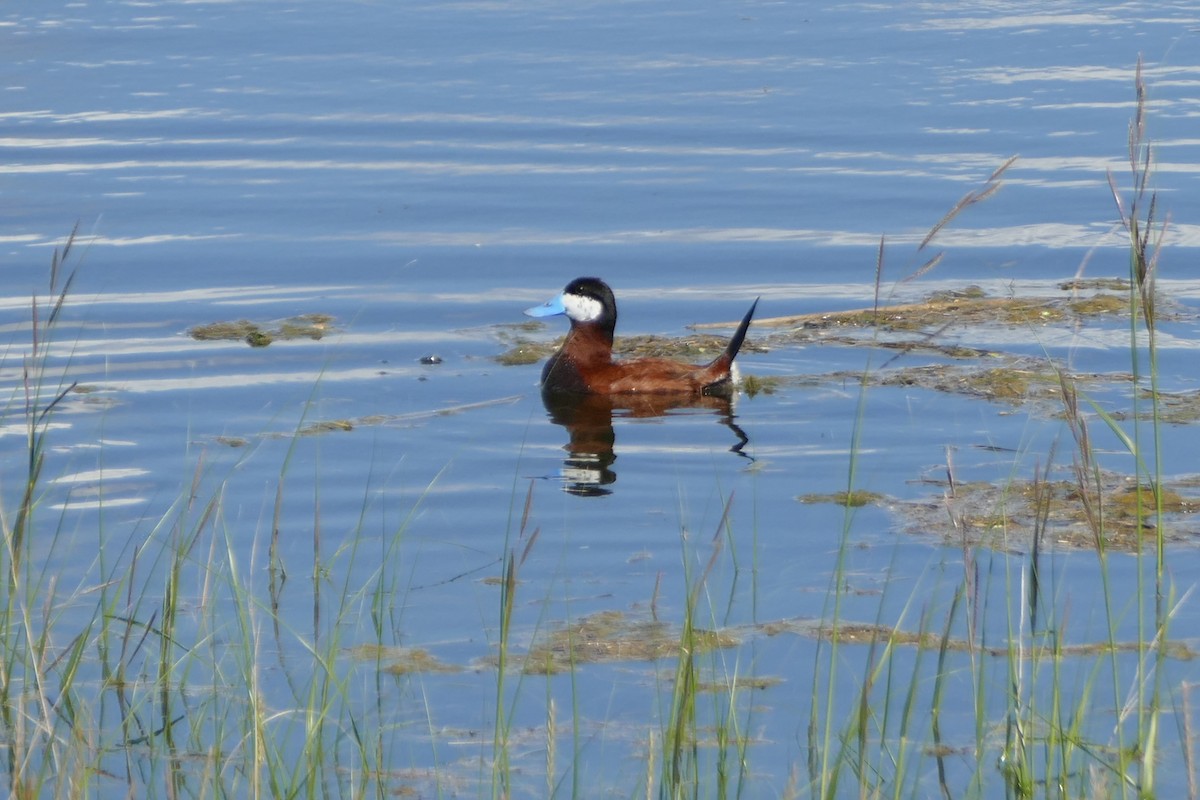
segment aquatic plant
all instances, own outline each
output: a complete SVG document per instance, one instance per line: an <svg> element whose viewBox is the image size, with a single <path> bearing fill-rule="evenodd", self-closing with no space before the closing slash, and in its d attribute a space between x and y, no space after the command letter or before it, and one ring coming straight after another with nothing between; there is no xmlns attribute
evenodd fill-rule
<svg viewBox="0 0 1200 800"><path fill-rule="evenodd" d="M40 493L44 491L44 470L53 415L75 387L51 359L50 350L75 271L64 273L74 256L77 228L52 255L47 296L34 295L30 306L29 351L22 357L20 393L8 400L6 411L20 415L25 432L25 453L17 476L20 489L14 512L0 508L4 581L0 606L0 727L6 745L4 759L9 789L14 796L37 796L58 780L83 777L89 766L78 757L55 709L73 709L71 685L84 655L89 629L101 624L99 609L86 618L82 632L65 647L50 636L50 624L61 612L56 603L57 577L33 556L34 540L48 538L55 543L64 532L60 522L42 522Z"/></svg>
<svg viewBox="0 0 1200 800"><path fill-rule="evenodd" d="M971 687L965 698L975 723L975 741L965 756L973 763L967 786L969 796L988 796L996 773L1009 797L1156 796L1158 766L1168 757L1194 775L1190 721L1181 722L1178 754L1162 753L1163 715L1171 697L1182 697L1185 717L1188 687L1167 688L1168 662L1191 655L1168 637L1179 602L1164 566L1168 506L1178 511L1183 500L1170 501L1162 470L1162 396L1158 389L1155 281L1165 230L1150 183L1152 159L1145 129L1145 87L1139 62L1135 77L1137 102L1128 142L1133 189L1127 198L1109 179L1129 242L1128 310L1132 413L1122 417L1086 400L1074 375L1047 357L1047 368L1056 378L1061 416L1073 442L1072 483L1064 492L1050 475L1058 454L1053 448L1029 484L1015 480L1000 484L994 527L1002 544L996 550L967 535L968 518L959 509L953 464L948 455L944 513L962 541L961 580L951 588L940 625L933 616L938 605L909 598L895 623L883 618L888 601L880 599L878 620L862 628L843 618L842 601L858 482L856 474L872 367L864 370L843 502L845 521L825 614L827 637L819 648L811 694L807 794L833 798L848 791L863 797L925 795L922 764L932 759L938 787L944 796L956 796L948 759L957 755L941 734L940 719L952 701L952 653L965 652ZM1103 642L1071 644L1061 565L1054 551L1050 522L1064 500L1078 508L1090 531L1102 588ZM1133 491L1115 490L1113 478L1099 465L1088 420L1099 419L1132 459ZM1132 609L1126 609L1111 578L1110 547L1124 541L1139 559ZM844 693L842 643L866 644L853 690L859 701L844 715L834 697ZM996 174L934 227L918 249L924 248L956 213L995 192ZM1019 539L1004 499L1007 492L1029 511L1028 533ZM1130 611L1135 619L1134 641L1122 639L1122 619ZM910 273L909 278L925 275L941 259L934 255ZM1005 637L997 644L987 638L998 622ZM991 710L998 696L1003 699L1004 712L997 721ZM930 745L914 748L924 728ZM895 657L905 647L916 649L907 660ZM880 244L877 274L882 274L884 247ZM952 632L965 626L961 645ZM1004 603L993 606L997 589Z"/></svg>

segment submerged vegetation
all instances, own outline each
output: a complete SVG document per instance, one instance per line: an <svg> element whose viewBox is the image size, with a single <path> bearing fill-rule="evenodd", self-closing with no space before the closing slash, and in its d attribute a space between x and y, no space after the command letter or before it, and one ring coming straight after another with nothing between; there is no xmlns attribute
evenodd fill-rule
<svg viewBox="0 0 1200 800"><path fill-rule="evenodd" d="M679 584L630 607L564 576L561 587L526 579L529 560L557 546L542 536L534 482L512 477L512 504L486 568L452 576L465 600L454 609L420 607L421 565L399 555L436 479L401 511L373 514L377 486L361 487L363 513L332 547L324 538L320 486L296 490L295 449L333 434L482 407L480 402L412 414L298 422L289 432L217 440L240 455L266 439L285 441L286 450L261 507L247 514L225 495L242 462L222 473L201 455L162 517L132 522L101 507L96 528L73 529L67 512L49 502L45 467L57 415L79 388L46 355L62 328L74 237L53 256L48 292L31 303L30 339L4 422L22 431L23 452L5 463L0 631L0 773L13 797L597 796L694 797L1156 797L1184 785L1197 797L1194 683L1178 680L1177 663L1196 658L1195 643L1178 638L1172 626L1189 590L1173 584L1165 563L1168 543L1196 540L1200 491L1193 480L1171 479L1160 468L1164 425L1188 420L1189 396L1165 394L1158 386L1156 328L1170 310L1154 291L1162 231L1152 191L1140 71L1137 112L1129 138L1132 191L1113 190L1130 243L1130 277L1064 283L1064 298L993 298L973 287L918 303L774 320L752 348L786 347L802 342L873 347L886 364L824 376L752 376L746 394L782 392L803 382L856 388L859 406L843 491L797 498L844 509L841 530L812 531L829 563L795 566L829 579L819 612L765 621L757 611L734 613L772 554L759 536L734 522L734 495L721 486L716 525L698 533L679 509ZM915 386L977 398L1062 421L1063 439L1030 469L1019 452L998 481L959 480L950 457L936 478L912 477L932 486L935 496L916 502L884 497L859 485L873 393L893 386ZM1130 371L1106 376L1076 372L1047 358L973 350L945 341L960 326L1085 325L1103 316L1128 325ZM863 575L852 561L862 542L853 521L881 504L898 514L906 531L949 541L959 558L893 605L894 579L910 566L898 554L893 576ZM636 721L594 718L609 699L586 683L607 670L628 673L655 698ZM479 615L481 658L460 641L412 642L403 623L413 613ZM265 344L276 338L323 336L332 319L313 315L266 327L240 321L190 334ZM620 352L702 359L724 348L724 338L701 334L679 341L644 336L623 340ZM444 726L429 704L440 680L454 693L485 692L478 719L463 727ZM1097 608L1072 609L1060 555L1089 559L1101 584ZM1007 163L932 228L908 281L935 269L942 255L925 255L941 229L998 189ZM527 363L553 348L528 326L506 330L504 363ZM788 764L759 765L755 748L770 746L762 719L771 714L788 718ZM1125 473L1102 467L1092 438L1096 426L1120 443ZM303 592L311 619L299 625L280 611L284 590ZM805 708L777 706L772 692L785 683L809 685ZM1118 590L1112 580L1114 556L1135 561L1136 587ZM83 577L59 574L67 552L96 552ZM786 660L766 662L757 647L790 639L799 643ZM546 609L562 589L572 617L551 620ZM913 353L931 353L949 363L911 366L902 360ZM1123 396L1127 412L1088 398L1099 391ZM967 734L948 735L950 715L968 719ZM880 243L879 294L887 248Z"/></svg>

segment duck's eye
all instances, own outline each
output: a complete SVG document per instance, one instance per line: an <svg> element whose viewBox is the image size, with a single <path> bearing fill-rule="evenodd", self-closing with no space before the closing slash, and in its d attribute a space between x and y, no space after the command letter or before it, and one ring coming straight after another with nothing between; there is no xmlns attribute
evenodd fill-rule
<svg viewBox="0 0 1200 800"><path fill-rule="evenodd" d="M563 305L569 318L579 322L589 322L599 319L603 312L603 305L599 300L581 295L571 294L564 294L563 299Z"/></svg>

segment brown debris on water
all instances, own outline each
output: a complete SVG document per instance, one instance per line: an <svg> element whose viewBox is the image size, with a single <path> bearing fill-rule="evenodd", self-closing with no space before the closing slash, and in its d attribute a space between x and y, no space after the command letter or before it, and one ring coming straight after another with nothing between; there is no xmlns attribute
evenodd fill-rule
<svg viewBox="0 0 1200 800"><path fill-rule="evenodd" d="M1061 288L1072 293L1065 297L990 297L978 286L969 286L960 290L934 292L921 302L763 318L754 320L755 328L800 331L826 330L844 328L876 328L891 332L937 331L949 326L1000 324L1006 325L1057 322L1070 318L1083 318L1128 310L1128 299L1098 292L1086 297L1079 297L1079 287L1064 283ZM693 325L696 330L728 326L732 323Z"/></svg>
<svg viewBox="0 0 1200 800"><path fill-rule="evenodd" d="M1118 314L1129 310L1129 300L1125 298L1109 294L1099 294L1083 299L1071 301L1068 305L1070 310L1081 316L1092 316L1106 314Z"/></svg>
<svg viewBox="0 0 1200 800"><path fill-rule="evenodd" d="M774 393L784 382L783 378L776 376L763 376L751 374L744 374L739 388L749 397L754 397L759 394L769 395Z"/></svg>
<svg viewBox="0 0 1200 800"><path fill-rule="evenodd" d="M1127 278L1109 277L1099 277L1097 278L1078 278L1060 283L1057 287L1065 291L1102 291L1128 292L1132 286Z"/></svg>
<svg viewBox="0 0 1200 800"><path fill-rule="evenodd" d="M1031 549L1035 530L1058 548L1095 550L1097 546L1097 523L1106 549L1133 553L1144 547L1152 547L1157 536L1156 497L1152 486L1135 487L1126 476L1102 472L1098 505L1091 486L1085 498L1075 480L1054 480L1016 479L1000 485L983 482L957 483L946 492L953 494L919 501L894 501L888 507L901 518L903 529L910 533L936 535L955 545L981 546L1003 551L1026 552ZM1200 544L1200 493L1187 480L1160 487L1164 541L1172 544Z"/></svg>
<svg viewBox="0 0 1200 800"><path fill-rule="evenodd" d="M894 648L904 647L935 651L943 649L958 652L980 652L996 658L1008 658L1015 655L1025 658L1033 658L1037 649L1012 645L998 645L988 646L970 642L966 639L927 631L914 632L880 623L844 621L835 625L823 624L815 620L795 618L770 621L755 625L756 632L772 637L784 634L793 634L816 639L835 640L844 645L870 645L885 643ZM1126 642L1102 640L1090 643L1063 643L1056 645L1056 654L1068 657L1100 655L1117 652L1143 652L1146 645L1133 641ZM1180 661L1193 661L1198 656L1189 644L1179 641L1171 641L1164 644L1167 657Z"/></svg>
<svg viewBox="0 0 1200 800"><path fill-rule="evenodd" d="M357 645L350 650L351 657L359 661L374 661L380 663L382 671L394 675L454 673L463 671L463 667L439 660L427 650L420 648L397 647L372 644Z"/></svg>
<svg viewBox="0 0 1200 800"><path fill-rule="evenodd" d="M188 333L192 338L200 341L219 340L244 340L251 334L259 330L259 326L249 320L244 320L216 322L191 328Z"/></svg>
<svg viewBox="0 0 1200 800"><path fill-rule="evenodd" d="M524 339L513 341L504 352L494 357L495 361L504 366L518 366L538 363L553 354L557 349L556 343L547 343Z"/></svg>
<svg viewBox="0 0 1200 800"><path fill-rule="evenodd" d="M853 508L882 503L886 498L878 493L862 490L844 491L827 494L811 494L801 495L796 498L800 503L809 504L827 503Z"/></svg>
<svg viewBox="0 0 1200 800"><path fill-rule="evenodd" d="M909 387L986 400L1012 407L1025 407L1047 416L1060 416L1062 412L1060 375L1074 384L1090 390L1133 380L1128 374L1069 372L1044 359L1006 355L995 355L976 363L930 364L879 369L866 374L842 371L820 375L808 376L807 384L863 382L870 386ZM1200 415L1200 393L1194 410ZM1119 412L1112 412L1113 418L1122 418ZM1180 416L1186 415L1181 405Z"/></svg>
<svg viewBox="0 0 1200 800"><path fill-rule="evenodd" d="M507 346L504 352L494 357L495 361L505 366L516 366L532 364L550 356L558 347L558 342L548 342L535 339L530 335L544 330L547 325L536 320L517 322L495 326L495 335Z"/></svg>
<svg viewBox="0 0 1200 800"><path fill-rule="evenodd" d="M312 436L332 432L347 432L353 430L355 425L353 420L329 420L317 422L306 426L297 431L297 436Z"/></svg>
<svg viewBox="0 0 1200 800"><path fill-rule="evenodd" d="M1145 401L1141 411L1142 418L1147 419L1152 418L1151 401L1153 397L1153 405L1157 412L1158 419L1163 422L1175 425L1191 424L1200 421L1200 391L1170 392L1159 392L1155 395L1148 390L1139 389L1139 394ZM1110 414L1115 420L1126 420L1132 415L1122 411L1117 411Z"/></svg>
<svg viewBox="0 0 1200 800"><path fill-rule="evenodd" d="M881 371L870 378L874 385L889 386L910 386L989 400L1018 404L1034 399L1055 400L1059 392L1058 373L1043 361L1020 359L1006 359L1007 363L1000 366L980 365L925 365Z"/></svg>
<svg viewBox="0 0 1200 800"><path fill-rule="evenodd" d="M692 334L678 337L643 335L617 338L614 343L614 351L618 356L631 358L656 357L676 359L700 363L710 361L722 353L729 342L729 337L703 334ZM762 344L743 343L742 352L765 352Z"/></svg>
<svg viewBox="0 0 1200 800"><path fill-rule="evenodd" d="M318 340L335 329L331 326L335 318L329 314L311 313L289 318L273 323L260 324L248 320L224 321L192 327L187 334L198 341L244 341L252 347L265 347L278 340L310 339Z"/></svg>
<svg viewBox="0 0 1200 800"><path fill-rule="evenodd" d="M533 645L526 656L524 671L531 674L555 674L581 664L616 662L642 662L677 657L684 646L691 647L695 653L736 646L740 639L731 632L694 629L690 641L681 642L681 632L658 620L634 618L620 611L603 611L576 620L548 633Z"/></svg>

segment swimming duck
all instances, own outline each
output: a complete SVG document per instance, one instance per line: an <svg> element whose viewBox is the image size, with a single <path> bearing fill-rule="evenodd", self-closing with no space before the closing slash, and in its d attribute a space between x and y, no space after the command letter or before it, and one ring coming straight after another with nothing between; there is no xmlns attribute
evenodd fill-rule
<svg viewBox="0 0 1200 800"><path fill-rule="evenodd" d="M593 277L580 277L568 284L559 296L542 305L528 309L523 313L535 317L566 315L572 326L563 345L545 364L542 375L542 391L608 395L643 393L658 394L714 395L730 394L733 389L733 362L743 342L758 301L751 306L722 354L707 365L693 365L662 358L643 358L613 361L612 352L617 313L613 292L604 281Z"/></svg>

